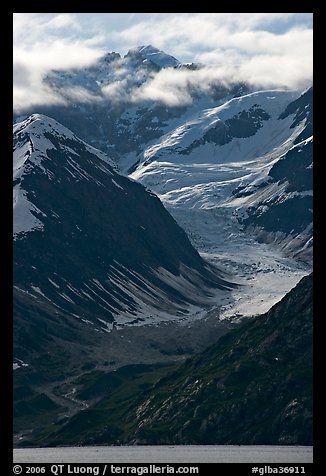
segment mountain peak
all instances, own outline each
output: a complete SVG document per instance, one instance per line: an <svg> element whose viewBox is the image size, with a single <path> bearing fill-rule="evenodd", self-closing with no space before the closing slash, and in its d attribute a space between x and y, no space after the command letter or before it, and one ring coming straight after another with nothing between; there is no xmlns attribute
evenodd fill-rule
<svg viewBox="0 0 326 476"><path fill-rule="evenodd" d="M83 180L99 182L92 172L96 168L111 176L116 167L106 154L96 149L79 139L68 129L55 120L43 114L34 113L22 121L15 124L13 130L14 134L13 141L13 169L14 189L13 196L14 218L14 238L20 238L25 236L27 232L43 228L43 218L48 215L41 210L42 205L33 203L35 192L33 183L43 176L51 182L60 183L65 176L65 181L76 182Z"/></svg>
<svg viewBox="0 0 326 476"><path fill-rule="evenodd" d="M177 67L181 64L179 60L172 56L157 48L152 45L142 45L135 48L130 49L125 57L127 58L134 57L141 60L142 64L152 64L160 68Z"/></svg>
<svg viewBox="0 0 326 476"><path fill-rule="evenodd" d="M19 122L14 125L13 132L18 135L25 132L39 139L39 136L47 132L52 134L56 136L63 136L67 138L74 139L76 138L74 134L68 129L64 126L59 123L55 120L43 114L37 113L33 113L25 119L23 121Z"/></svg>
<svg viewBox="0 0 326 476"><path fill-rule="evenodd" d="M27 159L39 162L39 157L43 157L47 149L51 149L59 147L59 143L54 141L54 139L61 141L70 141L70 146L74 148L73 144L77 144L89 152L95 154L105 162L116 170L116 166L112 161L105 153L87 144L76 136L74 133L54 119L39 113L34 113L22 121L13 125L14 141L14 152L13 156L14 164L14 176L18 171Z"/></svg>

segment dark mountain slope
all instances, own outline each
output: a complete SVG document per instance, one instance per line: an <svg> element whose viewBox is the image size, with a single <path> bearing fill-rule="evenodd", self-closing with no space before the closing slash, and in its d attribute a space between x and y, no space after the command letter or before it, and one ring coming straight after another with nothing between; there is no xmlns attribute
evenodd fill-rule
<svg viewBox="0 0 326 476"><path fill-rule="evenodd" d="M165 209L157 197L135 182L118 174L107 157L75 137L69 130L47 117L35 114L25 121L15 125L14 142L14 360L29 365L30 383L61 380L72 370L76 373L85 362L94 361L94 355L107 344L105 338L114 326L121 328L128 325L178 320L210 304L217 292L224 292L232 286L219 277L216 269L206 264L192 246L184 232ZM105 348L102 352L104 361L109 350Z"/></svg>
<svg viewBox="0 0 326 476"><path fill-rule="evenodd" d="M32 444L81 444L98 443L119 444L123 443L144 444L281 444L312 445L312 274L302 279L299 284L267 313L249 320L239 328L230 332L202 353L190 359L184 364L145 374L137 379L119 386L99 403L75 416L65 425L58 424L55 432L45 433Z"/></svg>
<svg viewBox="0 0 326 476"><path fill-rule="evenodd" d="M16 127L15 135L14 228L15 233L14 252L14 283L17 288L24 290L38 300L45 300L60 313L65 312L79 319L87 319L98 326L122 319L118 324L132 320L138 313L148 315L164 311L172 315L187 313L189 304L207 303L214 293L213 288L228 289L228 284L217 276L216 271L205 263L190 243L186 235L169 214L155 195L147 192L144 187L118 174L102 153L89 147L56 122L44 116L35 115Z"/></svg>

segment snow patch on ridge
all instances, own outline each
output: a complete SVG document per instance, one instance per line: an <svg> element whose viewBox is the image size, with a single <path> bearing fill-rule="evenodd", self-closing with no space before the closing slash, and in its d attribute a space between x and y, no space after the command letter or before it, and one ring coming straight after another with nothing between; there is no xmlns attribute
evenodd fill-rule
<svg viewBox="0 0 326 476"><path fill-rule="evenodd" d="M37 230L42 230L44 226L41 220L36 216L45 216L45 214L29 201L24 190L21 189L17 184L13 191L13 229L14 239L17 239L21 237L27 232Z"/></svg>
<svg viewBox="0 0 326 476"><path fill-rule="evenodd" d="M16 370L20 368L27 367L28 367L28 364L24 362L20 359L14 358L15 362L13 362L13 370Z"/></svg>

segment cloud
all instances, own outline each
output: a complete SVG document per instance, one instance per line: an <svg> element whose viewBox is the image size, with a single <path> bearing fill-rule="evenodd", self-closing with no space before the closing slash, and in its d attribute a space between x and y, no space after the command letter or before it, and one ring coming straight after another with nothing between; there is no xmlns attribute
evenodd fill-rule
<svg viewBox="0 0 326 476"><path fill-rule="evenodd" d="M158 77L136 93L133 97L165 97L170 105L176 100L177 95L180 99L180 103L187 101L187 95L182 89L182 84L187 87L190 82L193 87L208 88L213 78L220 78L222 73L227 75L225 79L232 80L246 81L255 86L266 87L304 88L312 82L313 35L311 14L301 13L204 13L202 14L161 14L152 18L151 24L145 19L117 33L116 37L126 46L151 43L177 57L188 57L193 61L213 66L201 72L191 72L179 76L163 71Z"/></svg>
<svg viewBox="0 0 326 476"><path fill-rule="evenodd" d="M117 51L123 54L136 45L152 44L183 61L196 62L211 66L195 71L166 69L153 76L144 84L138 88L131 86L133 81L123 63L110 84L103 87L102 96L119 102L128 98L135 102L148 99L164 102L169 105L188 104L191 100L191 93L194 89L208 91L217 79L232 82L240 80L262 88L284 87L302 89L312 82L312 13L204 13L198 14L186 13L98 14L92 13L46 14L23 13L14 15L14 106L16 111L32 105L63 102L63 98L45 85L42 80L49 71L87 66L108 51ZM82 88L75 88L65 92L65 98L69 94L73 100L96 101L100 99Z"/></svg>
<svg viewBox="0 0 326 476"><path fill-rule="evenodd" d="M129 90L128 85L128 79L126 78L124 79L115 81L109 84L102 87L102 92L103 96L113 102L122 102L130 100Z"/></svg>
<svg viewBox="0 0 326 476"><path fill-rule="evenodd" d="M72 28L75 30L80 31L81 27L79 23L76 19L72 14L58 14L58 15L52 18L46 23L46 27L52 29L56 30L62 28L68 28L66 27Z"/></svg>
<svg viewBox="0 0 326 476"><path fill-rule="evenodd" d="M288 88L298 90L304 89L312 84L312 61L301 61L300 58L286 57L283 55L261 55L251 58L239 67L239 76L252 85L264 88Z"/></svg>
<svg viewBox="0 0 326 476"><path fill-rule="evenodd" d="M176 55L181 52L188 54L190 61L198 58L198 53L213 50L217 48L234 47L239 48L243 51L249 49L255 52L258 46L270 48L278 36L283 41L282 35L291 29L291 26L303 24L305 29L312 30L310 24L312 16L310 14L290 13L229 13L191 14L179 13L177 14L157 14L149 18L145 18L120 31L113 31L112 36L128 49L133 46L141 44L151 44L167 50ZM261 46L261 40L265 33L266 43Z"/></svg>
<svg viewBox="0 0 326 476"><path fill-rule="evenodd" d="M188 105L192 102L191 92L195 90L208 91L210 90L214 82L223 80L225 77L225 70L205 68L193 71L185 69L186 70L167 68L159 72L139 88L133 90L131 94L131 101L136 102L147 100L162 102L170 106Z"/></svg>
<svg viewBox="0 0 326 476"><path fill-rule="evenodd" d="M14 14L14 39L13 62L13 91L14 109L18 112L24 108L40 104L64 103L64 99L57 94L44 84L43 79L48 72L53 69L57 70L85 66L90 64L103 54L103 50L96 45L103 39L96 35L90 38L80 38L80 25L72 14L62 14L52 17L47 14L30 14Z"/></svg>
<svg viewBox="0 0 326 476"><path fill-rule="evenodd" d="M224 65L212 67L206 67L196 70L175 70L170 68L162 70L140 87L132 90L130 96L130 100L137 103L146 100L161 102L169 106L183 106L191 104L194 92L204 92L209 93L213 91L217 83L225 86L234 84L238 82L243 82L260 89L273 88L286 88L302 90L311 84L311 65L302 66L301 61L280 56L260 55L249 59L241 64L235 65Z"/></svg>

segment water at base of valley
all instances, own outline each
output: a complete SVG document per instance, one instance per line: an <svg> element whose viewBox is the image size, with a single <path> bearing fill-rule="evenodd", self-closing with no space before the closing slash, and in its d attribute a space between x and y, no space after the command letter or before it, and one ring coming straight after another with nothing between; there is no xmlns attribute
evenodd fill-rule
<svg viewBox="0 0 326 476"><path fill-rule="evenodd" d="M21 463L313 463L313 446L258 446L254 445L246 446L229 445L183 446L168 446L110 446L76 447L38 448L24 448L14 449L14 463Z"/></svg>

